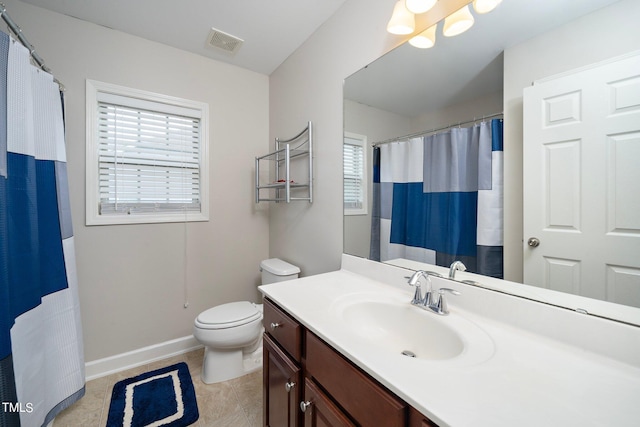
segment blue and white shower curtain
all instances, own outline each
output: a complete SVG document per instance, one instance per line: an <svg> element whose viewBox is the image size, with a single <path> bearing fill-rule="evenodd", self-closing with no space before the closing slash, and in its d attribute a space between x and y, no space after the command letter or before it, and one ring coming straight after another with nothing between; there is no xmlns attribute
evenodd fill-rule
<svg viewBox="0 0 640 427"><path fill-rule="evenodd" d="M74 247L68 189L62 101L58 86L50 75L31 65L29 51L5 33L0 33L0 399L2 403L0 426L45 426L62 410L84 395L84 359L76 276Z"/></svg>
<svg viewBox="0 0 640 427"><path fill-rule="evenodd" d="M447 267L455 260L461 260L469 271L499 278L503 278L503 180L502 119L496 119L466 128L454 128L438 134L383 145L374 148L374 175L372 227L370 258L380 262L401 258Z"/></svg>

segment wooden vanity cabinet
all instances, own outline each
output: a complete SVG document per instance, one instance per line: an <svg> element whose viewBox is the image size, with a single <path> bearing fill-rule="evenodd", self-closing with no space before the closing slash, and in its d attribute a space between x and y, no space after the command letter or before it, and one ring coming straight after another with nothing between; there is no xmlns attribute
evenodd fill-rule
<svg viewBox="0 0 640 427"><path fill-rule="evenodd" d="M272 302L265 298L264 305L264 322L265 326L264 343L264 423L264 427L348 427L352 426L417 427L438 427L401 399L388 390L314 334L306 329Z"/></svg>
<svg viewBox="0 0 640 427"><path fill-rule="evenodd" d="M275 427L299 427L299 403L302 398L300 391L302 384L302 372L299 366L274 343L267 333L263 338L263 375L264 425Z"/></svg>
<svg viewBox="0 0 640 427"><path fill-rule="evenodd" d="M301 412L298 405L302 400L302 370L300 366L302 346L301 342L302 338L300 325L293 319L268 300L264 300L264 318L265 332L263 338L263 425L267 427L297 427L301 425Z"/></svg>

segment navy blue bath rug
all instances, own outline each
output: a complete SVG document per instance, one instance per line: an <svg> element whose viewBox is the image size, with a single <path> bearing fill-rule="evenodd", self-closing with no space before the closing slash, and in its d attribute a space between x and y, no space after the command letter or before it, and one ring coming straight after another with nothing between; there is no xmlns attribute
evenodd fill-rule
<svg viewBox="0 0 640 427"><path fill-rule="evenodd" d="M186 363L182 362L174 365L145 373L120 381L114 385L108 414L107 427L143 427L147 426L168 427L183 427L194 423L199 417L194 387Z"/></svg>

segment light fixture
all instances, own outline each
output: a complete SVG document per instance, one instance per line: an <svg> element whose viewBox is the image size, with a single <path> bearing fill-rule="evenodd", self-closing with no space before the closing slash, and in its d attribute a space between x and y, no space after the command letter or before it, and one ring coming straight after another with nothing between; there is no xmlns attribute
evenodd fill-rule
<svg viewBox="0 0 640 427"><path fill-rule="evenodd" d="M409 42L412 46L424 49L433 47L435 45L437 24L432 26L410 39Z"/></svg>
<svg viewBox="0 0 640 427"><path fill-rule="evenodd" d="M415 26L415 19L414 14L410 12L406 9L404 0L399 0L394 7L394 10L392 16L387 25L387 31L393 34L404 35L413 33Z"/></svg>
<svg viewBox="0 0 640 427"><path fill-rule="evenodd" d="M474 19L467 5L452 14L445 19L443 30L443 35L449 37L458 35L464 32L470 28L474 24Z"/></svg>
<svg viewBox="0 0 640 427"><path fill-rule="evenodd" d="M474 9L477 13L482 14L490 12L500 4L502 0L474 0L473 5Z"/></svg>
<svg viewBox="0 0 640 427"><path fill-rule="evenodd" d="M407 9L411 12L415 14L425 13L433 7L437 2L437 0L406 0L405 3Z"/></svg>

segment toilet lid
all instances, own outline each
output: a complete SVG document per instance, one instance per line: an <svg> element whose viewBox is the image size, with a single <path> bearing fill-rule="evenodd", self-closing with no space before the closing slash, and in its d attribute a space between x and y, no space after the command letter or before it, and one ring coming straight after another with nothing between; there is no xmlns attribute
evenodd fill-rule
<svg viewBox="0 0 640 427"><path fill-rule="evenodd" d="M255 320L260 319L261 315L255 304L247 301L241 301L224 304L211 308L201 313L196 319L203 327L215 329L220 328L226 328L243 325L251 322Z"/></svg>

